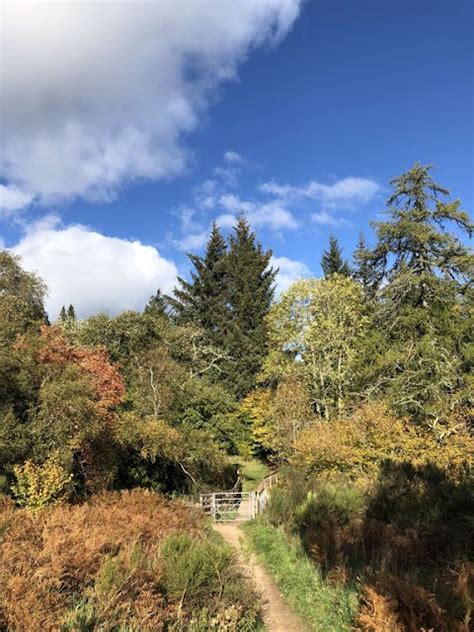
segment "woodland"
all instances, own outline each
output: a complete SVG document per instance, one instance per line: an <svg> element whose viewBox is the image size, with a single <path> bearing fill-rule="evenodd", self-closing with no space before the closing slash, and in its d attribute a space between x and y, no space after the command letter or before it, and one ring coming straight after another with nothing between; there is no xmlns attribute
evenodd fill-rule
<svg viewBox="0 0 474 632"><path fill-rule="evenodd" d="M435 182L431 166L418 164L392 180L383 218L373 222L373 234L361 236L354 254L347 260L333 235L321 259L322 278L302 278L277 297L271 257L243 215L227 238L214 223L203 255L189 254L190 275L179 279L172 297L156 291L142 312L126 311L114 316L101 313L79 320L72 305L64 307L55 323L50 321L43 305L48 288L38 276L23 269L21 260L6 250L0 251L0 631L263 630L258 595L236 566L232 551L221 542L192 501L198 492L232 489L241 460L259 460L280 472L280 484L272 490L267 513L248 528L248 539L262 556L283 550L276 562L283 588L291 569L288 551L299 550L292 562L317 575L325 591L321 604L299 606L304 586L291 598L311 630L352 630L399 632L467 632L474 627L474 554L473 285L474 257L468 243L474 229L468 214L444 187Z"/></svg>

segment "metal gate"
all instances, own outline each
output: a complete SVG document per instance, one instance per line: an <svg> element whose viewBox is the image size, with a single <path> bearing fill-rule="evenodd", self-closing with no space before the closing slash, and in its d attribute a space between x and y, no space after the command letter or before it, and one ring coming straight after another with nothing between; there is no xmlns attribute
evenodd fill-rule
<svg viewBox="0 0 474 632"><path fill-rule="evenodd" d="M204 512L211 516L215 522L241 522L254 519L258 511L258 501L256 492L222 492L220 493L211 493L201 494L199 498L199 503Z"/></svg>

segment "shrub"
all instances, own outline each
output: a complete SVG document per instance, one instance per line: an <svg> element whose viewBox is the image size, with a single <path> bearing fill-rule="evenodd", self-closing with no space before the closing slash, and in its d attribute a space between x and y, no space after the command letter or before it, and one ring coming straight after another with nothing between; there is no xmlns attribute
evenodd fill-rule
<svg viewBox="0 0 474 632"><path fill-rule="evenodd" d="M18 503L22 506L35 511L43 507L48 504L53 504L65 499L70 492L71 488L72 474L68 473L56 455L52 455L42 464L37 464L28 459L22 466L17 466L13 468L16 480L12 487L12 490L17 499Z"/></svg>

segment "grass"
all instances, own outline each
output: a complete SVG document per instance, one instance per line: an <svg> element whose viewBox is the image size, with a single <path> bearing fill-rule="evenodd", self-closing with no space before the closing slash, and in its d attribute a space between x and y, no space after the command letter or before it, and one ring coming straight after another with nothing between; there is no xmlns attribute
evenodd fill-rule
<svg viewBox="0 0 474 632"><path fill-rule="evenodd" d="M272 527L260 521L254 521L243 526L249 545L272 576L289 605L308 625L308 629L317 632L349 632L352 628L353 620L357 607L357 598L355 590L347 587L336 587L329 584L303 551L297 540L289 537L282 529Z"/></svg>
<svg viewBox="0 0 474 632"><path fill-rule="evenodd" d="M232 462L237 464L239 468L242 477L243 491L248 492L253 491L257 488L259 483L267 476L271 474L270 468L264 463L256 459L246 459L242 457L232 457Z"/></svg>

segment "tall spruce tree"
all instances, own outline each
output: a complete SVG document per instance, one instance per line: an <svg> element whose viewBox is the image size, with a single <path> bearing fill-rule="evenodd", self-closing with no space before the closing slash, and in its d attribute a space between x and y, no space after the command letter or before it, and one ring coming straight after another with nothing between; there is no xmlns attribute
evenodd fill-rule
<svg viewBox="0 0 474 632"><path fill-rule="evenodd" d="M325 276L325 278L329 278L333 274L337 273L343 276L350 276L350 269L347 261L344 260L342 256L342 250L339 245L336 237L330 234L329 243L329 247L327 251L324 251L321 260L321 266Z"/></svg>
<svg viewBox="0 0 474 632"><path fill-rule="evenodd" d="M188 257L195 268L191 273L191 282L178 277L179 287L174 290L174 297L169 297L168 300L173 310L176 321L181 324L194 324L207 332L210 342L220 347L224 346L224 330L228 319L226 281L226 244L216 223L214 222L204 257L188 253Z"/></svg>
<svg viewBox="0 0 474 632"><path fill-rule="evenodd" d="M378 312L379 326L385 331L389 349L384 352L382 361L388 374L389 394L396 407L417 417L437 421L441 411L446 411L464 396L467 382L464 373L467 342L460 337L469 311L466 296L474 267L473 254L448 227L454 224L460 234L472 235L473 227L468 214L460 209L460 202L444 200L450 193L434 181L430 173L431 167L416 163L412 169L391 181L394 191L387 204L388 220L375 223L378 241L371 258L375 271L384 274L384 281L379 292Z"/></svg>
<svg viewBox="0 0 474 632"><path fill-rule="evenodd" d="M229 331L227 336L226 349L230 357L226 379L229 388L239 397L245 396L255 385L256 377L260 370L267 351L267 339L264 319L270 307L274 292L274 282L277 271L270 267L271 251L264 252L261 244L257 242L255 233L251 229L246 219L242 215L234 228L234 234L229 237L229 251L227 257L227 297L230 313Z"/></svg>
<svg viewBox="0 0 474 632"><path fill-rule="evenodd" d="M372 252L367 246L364 234L360 233L357 245L353 255L353 263L352 274L353 278L361 284L367 297L372 298L374 295L378 287L378 279L373 264L371 260L372 256Z"/></svg>

